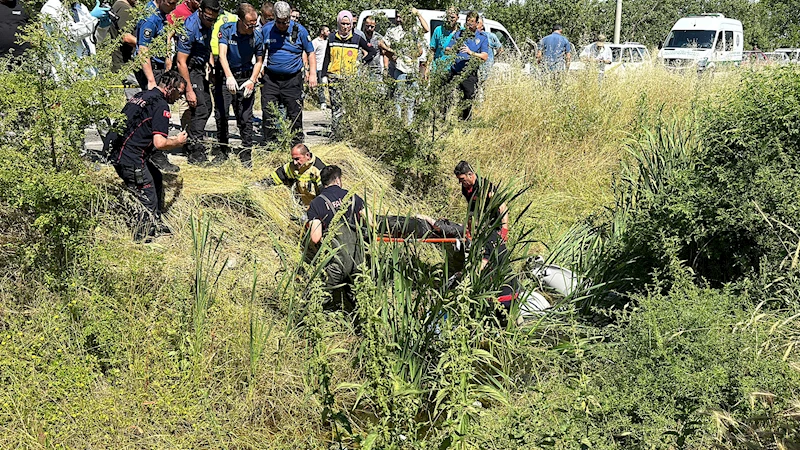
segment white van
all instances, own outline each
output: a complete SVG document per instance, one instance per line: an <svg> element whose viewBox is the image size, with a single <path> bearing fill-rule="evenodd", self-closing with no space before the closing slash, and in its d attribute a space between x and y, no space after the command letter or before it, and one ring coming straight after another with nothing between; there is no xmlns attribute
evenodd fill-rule
<svg viewBox="0 0 800 450"><path fill-rule="evenodd" d="M775 53L784 54L790 63L800 63L800 48L779 48L775 50Z"/></svg>
<svg viewBox="0 0 800 450"><path fill-rule="evenodd" d="M668 67L679 68L691 66L701 70L727 64L739 65L742 61L744 40L742 23L738 20L727 18L722 14L715 13L680 18L672 28L658 54L659 59Z"/></svg>
<svg viewBox="0 0 800 450"><path fill-rule="evenodd" d="M521 54L517 45L506 28L498 22L488 19L484 19L485 30L496 35L503 46L504 50L500 57L495 60L494 69L500 71L507 70L509 66L509 62L503 62L519 57ZM358 19L357 25L357 29L363 30L363 23L366 17L371 16L376 16L378 24L378 32L382 35L386 33L388 27L396 26L396 9L375 9L361 12ZM446 12L438 10L424 10L420 9L419 12L428 23L430 28L430 32L424 34L424 38L428 47L430 45L431 33L439 26L445 23ZM466 21L466 15L462 12L459 16L459 22L463 27ZM385 16L388 21L381 19L381 16ZM381 27L381 23L386 24Z"/></svg>

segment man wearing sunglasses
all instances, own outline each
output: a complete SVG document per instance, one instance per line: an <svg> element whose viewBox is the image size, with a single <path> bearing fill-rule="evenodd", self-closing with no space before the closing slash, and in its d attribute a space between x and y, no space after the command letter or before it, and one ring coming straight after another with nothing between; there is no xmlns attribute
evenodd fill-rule
<svg viewBox="0 0 800 450"><path fill-rule="evenodd" d="M263 119L262 124L265 143L277 142L277 128L275 112L279 104L286 108L287 119L291 125L293 133L292 145L299 143L304 139L302 117L304 78L312 90L317 86L317 77L308 77L308 73L316 73L316 59L313 45L308 32L302 25L290 19L291 7L284 0L274 4L275 21L265 25L262 30L267 62L261 90ZM308 55L309 71L304 74L303 55L304 51Z"/></svg>
<svg viewBox="0 0 800 450"><path fill-rule="evenodd" d="M211 112L211 99L209 85L206 75L207 66L211 63L211 36L213 27L221 9L218 0L202 0L199 10L192 14L184 24L185 31L177 39L177 64L179 72L187 82L186 91L186 98L190 108L190 124L188 132L188 163L193 164L204 164L207 160L206 152L202 141L205 133L205 126Z"/></svg>
<svg viewBox="0 0 800 450"><path fill-rule="evenodd" d="M253 107L255 98L253 94L263 60L263 45L261 33L255 32L257 26L258 14L254 7L248 3L241 3L237 9L238 22L229 22L222 26L219 33L219 54L214 89L218 136L218 140L221 144L228 144L228 110L232 104L240 133L243 149L239 156L244 166L249 166L251 162L250 148L253 140ZM214 162L222 162L228 158L230 147L226 145L221 145Z"/></svg>

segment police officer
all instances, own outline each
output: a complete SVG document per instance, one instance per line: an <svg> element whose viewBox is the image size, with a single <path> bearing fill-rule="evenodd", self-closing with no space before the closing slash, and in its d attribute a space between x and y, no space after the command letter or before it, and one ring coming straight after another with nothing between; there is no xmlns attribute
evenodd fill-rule
<svg viewBox="0 0 800 450"><path fill-rule="evenodd" d="M163 188L161 171L149 160L155 150L167 150L180 147L187 139L185 131L173 137L168 136L170 113L169 105L184 94L186 83L177 71L172 70L161 75L157 86L151 90L140 92L130 99L122 111L126 118L124 132L114 140L111 157L115 169L129 190L133 192L144 208L135 220L134 240L139 241L151 238L160 233L169 234L169 228L161 222L161 209L163 205Z"/></svg>
<svg viewBox="0 0 800 450"><path fill-rule="evenodd" d="M317 88L316 76L308 77L309 73L316 74L316 61L313 44L307 30L300 24L290 19L291 7L284 0L274 4L275 21L266 24L262 29L267 63L261 90L263 119L262 123L265 143L276 142L276 118L273 111L278 104L284 105L287 112L287 118L294 132L293 145L303 141L302 109L303 103L303 81L307 81L311 89ZM304 73L303 52L308 53L309 71Z"/></svg>
<svg viewBox="0 0 800 450"><path fill-rule="evenodd" d="M211 56L211 36L213 27L221 9L218 0L203 0L198 11L194 12L184 23L185 32L177 38L177 64L179 72L187 82L186 98L190 108L190 122L187 145L189 154L187 159L190 164L203 164L208 160L202 141L204 137L206 123L210 115L212 106L209 85L206 75L206 67L212 63Z"/></svg>
<svg viewBox="0 0 800 450"><path fill-rule="evenodd" d="M167 23L167 17L176 7L178 0L151 0L145 7L146 17L138 22L134 31L137 43L137 54L142 55L142 68L135 73L135 77L142 91L148 91L156 87L156 81L164 72L167 66L166 55L150 54L149 48L154 42L156 38L164 33ZM167 155L157 150L151 159L156 166L166 172L178 172L181 168L169 162Z"/></svg>
<svg viewBox="0 0 800 450"><path fill-rule="evenodd" d="M217 120L218 140L221 144L228 144L228 110L232 103L244 150L238 155L244 165L250 166L250 149L253 139L253 112L255 84L258 78L263 62L263 44L261 32L254 32L257 26L258 14L254 7L248 3L241 3L237 11L238 21L227 23L221 27L219 35L219 57L215 73L215 104ZM227 159L230 146L222 145L218 152L217 158L221 161ZM251 61L255 55L255 64Z"/></svg>

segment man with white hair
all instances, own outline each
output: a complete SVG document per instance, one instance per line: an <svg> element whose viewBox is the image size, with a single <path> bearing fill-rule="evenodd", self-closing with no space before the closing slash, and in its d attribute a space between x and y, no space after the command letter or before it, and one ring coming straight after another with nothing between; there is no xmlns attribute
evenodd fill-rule
<svg viewBox="0 0 800 450"><path fill-rule="evenodd" d="M302 111L303 103L303 85L305 80L313 91L317 85L317 78L307 74L316 74L317 61L309 33L301 24L291 20L291 8L286 1L278 1L273 7L275 20L265 25L262 30L266 63L266 69L262 79L263 83L261 90L263 119L262 124L265 143L277 142L277 127L275 113L277 105L282 105L286 108L287 118L294 133L292 144L300 143L304 140ZM309 71L304 73L303 52L308 53Z"/></svg>
<svg viewBox="0 0 800 450"><path fill-rule="evenodd" d="M598 78L599 82L602 82L606 68L612 61L612 53L610 48L605 45L606 41L606 36L602 34L599 34L596 42L586 47L582 52L580 58L595 64L598 70Z"/></svg>

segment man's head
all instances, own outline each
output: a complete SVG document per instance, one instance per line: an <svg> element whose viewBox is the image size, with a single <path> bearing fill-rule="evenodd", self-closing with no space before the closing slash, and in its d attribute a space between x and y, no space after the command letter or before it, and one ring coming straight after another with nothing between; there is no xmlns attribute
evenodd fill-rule
<svg viewBox="0 0 800 450"><path fill-rule="evenodd" d="M248 3L240 3L236 13L238 18L237 23L237 31L242 34L248 35L252 34L257 26L258 15L254 7Z"/></svg>
<svg viewBox="0 0 800 450"><path fill-rule="evenodd" d="M158 3L158 7L161 12L165 15L171 13L175 9L177 5L179 0L160 0Z"/></svg>
<svg viewBox="0 0 800 450"><path fill-rule="evenodd" d="M467 29L471 32L475 32L478 28L479 15L476 11L472 10L467 13L466 18L466 25Z"/></svg>
<svg viewBox="0 0 800 450"><path fill-rule="evenodd" d="M412 6L406 6L401 9L396 10L396 15L395 20L398 25L403 25L404 21L408 18L412 17Z"/></svg>
<svg viewBox="0 0 800 450"><path fill-rule="evenodd" d="M292 164L298 169L309 163L312 157L311 153L307 146L301 143L294 146L291 151Z"/></svg>
<svg viewBox="0 0 800 450"><path fill-rule="evenodd" d="M275 19L274 14L274 7L272 2L265 2L261 8L261 18L262 24L267 24Z"/></svg>
<svg viewBox="0 0 800 450"><path fill-rule="evenodd" d="M455 6L451 6L447 8L445 18L447 24L449 28L455 28L459 18L459 14L458 10Z"/></svg>
<svg viewBox="0 0 800 450"><path fill-rule="evenodd" d="M287 32L291 21L291 8L287 2L283 1L279 1L274 4L275 25L278 30L282 33Z"/></svg>
<svg viewBox="0 0 800 450"><path fill-rule="evenodd" d="M600 34L597 36L596 47L601 49L604 48L606 40L606 36L604 34Z"/></svg>
<svg viewBox="0 0 800 450"><path fill-rule="evenodd" d="M325 25L324 25L320 28L319 37L323 39L327 39L330 33L329 27Z"/></svg>
<svg viewBox="0 0 800 450"><path fill-rule="evenodd" d="M343 10L338 13L337 18L338 32L340 36L347 36L351 33L353 24L353 16L351 12L347 10Z"/></svg>
<svg viewBox="0 0 800 450"><path fill-rule="evenodd" d="M194 12L198 10L200 5L200 0L185 0L184 3L186 4L190 11Z"/></svg>
<svg viewBox="0 0 800 450"><path fill-rule="evenodd" d="M320 180L324 188L333 185L337 185L341 187L341 178L342 174L341 170L338 166L334 165L330 165L322 169L320 173Z"/></svg>
<svg viewBox="0 0 800 450"><path fill-rule="evenodd" d="M173 69L164 73L160 76L158 86L164 93L169 104L173 104L178 99L185 93L186 83L184 79L176 69Z"/></svg>
<svg viewBox="0 0 800 450"><path fill-rule="evenodd" d="M295 7L293 7L291 11L290 17L292 21L299 22L300 16L300 10Z"/></svg>
<svg viewBox="0 0 800 450"><path fill-rule="evenodd" d="M473 170L471 166L468 162L461 160L456 166L454 170L454 174L457 178L460 184L467 189L471 188L475 184L477 177Z"/></svg>
<svg viewBox="0 0 800 450"><path fill-rule="evenodd" d="M561 34L562 32L562 26L559 24L554 24L552 28L552 32L555 33Z"/></svg>
<svg viewBox="0 0 800 450"><path fill-rule="evenodd" d="M368 35L371 36L375 31L377 26L375 17L370 15L371 16L367 16L364 20L364 27L363 31Z"/></svg>
<svg viewBox="0 0 800 450"><path fill-rule="evenodd" d="M200 5L199 14L203 27L207 28L211 28L214 24L219 16L221 8L218 0L202 0Z"/></svg>

